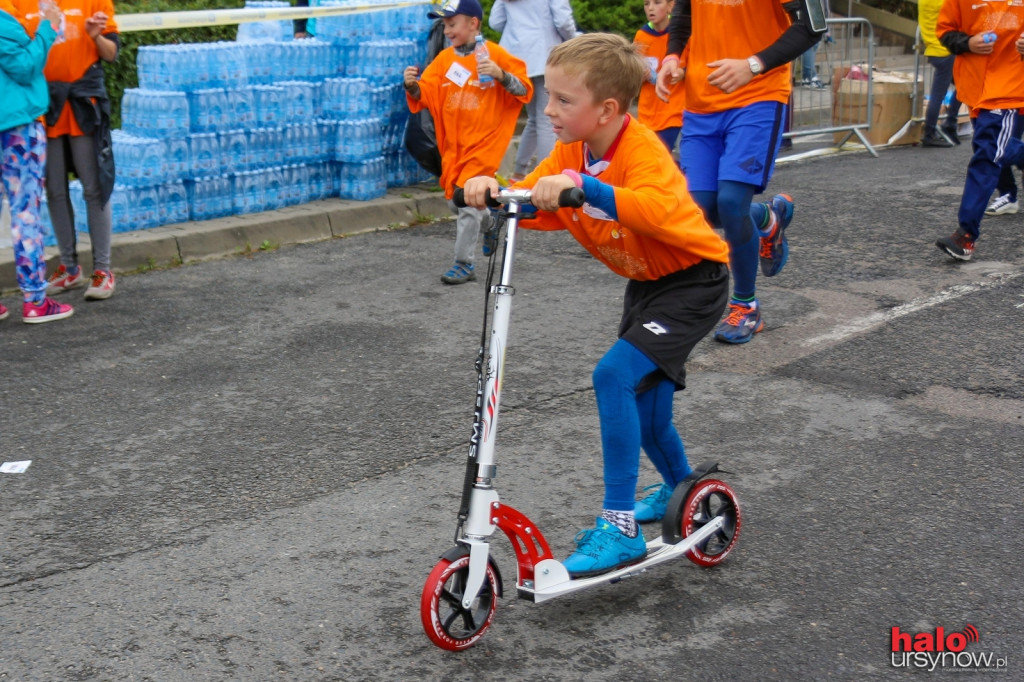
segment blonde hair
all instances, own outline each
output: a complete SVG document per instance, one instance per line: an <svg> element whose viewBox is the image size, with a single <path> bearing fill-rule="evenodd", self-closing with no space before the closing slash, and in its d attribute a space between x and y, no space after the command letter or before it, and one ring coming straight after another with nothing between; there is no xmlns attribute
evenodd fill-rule
<svg viewBox="0 0 1024 682"><path fill-rule="evenodd" d="M618 101L622 112L627 111L647 77L649 69L636 45L617 35L606 33L589 33L571 39L556 46L549 55L546 65L560 67L567 75L582 78L585 86L594 96L595 102L611 98Z"/></svg>

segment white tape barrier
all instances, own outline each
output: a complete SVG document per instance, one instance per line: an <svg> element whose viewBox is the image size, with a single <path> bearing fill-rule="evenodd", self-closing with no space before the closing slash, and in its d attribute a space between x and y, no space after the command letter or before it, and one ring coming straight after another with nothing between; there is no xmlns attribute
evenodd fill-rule
<svg viewBox="0 0 1024 682"><path fill-rule="evenodd" d="M413 2L401 2L352 6L250 8L156 13L117 14L116 19L120 32L128 32L237 24L249 22L287 20L315 17L337 16L349 14L382 11L414 6L433 4L428 0L420 0Z"/></svg>

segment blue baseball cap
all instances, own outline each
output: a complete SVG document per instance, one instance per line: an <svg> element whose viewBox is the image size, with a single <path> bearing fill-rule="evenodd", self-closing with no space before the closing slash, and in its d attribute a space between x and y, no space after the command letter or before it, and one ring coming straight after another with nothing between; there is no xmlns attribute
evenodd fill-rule
<svg viewBox="0 0 1024 682"><path fill-rule="evenodd" d="M482 21L483 13L482 7L479 0L445 0L439 5L435 5L435 9L428 12L428 17L432 19L445 18L451 17L460 14L476 18Z"/></svg>

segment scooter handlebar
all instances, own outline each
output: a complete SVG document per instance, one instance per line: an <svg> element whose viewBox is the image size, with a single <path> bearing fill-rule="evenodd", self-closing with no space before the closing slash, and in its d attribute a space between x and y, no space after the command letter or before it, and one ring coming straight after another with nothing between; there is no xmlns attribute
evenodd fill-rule
<svg viewBox="0 0 1024 682"><path fill-rule="evenodd" d="M531 190L517 189L515 190L502 190L497 199L489 195L486 198L486 204L491 208L499 208L504 204L512 203L525 204L531 204ZM571 187L562 191L559 196L559 207L581 208L585 202L585 195L582 189L575 187ZM453 194L453 203L460 208L466 207L463 188L456 187Z"/></svg>

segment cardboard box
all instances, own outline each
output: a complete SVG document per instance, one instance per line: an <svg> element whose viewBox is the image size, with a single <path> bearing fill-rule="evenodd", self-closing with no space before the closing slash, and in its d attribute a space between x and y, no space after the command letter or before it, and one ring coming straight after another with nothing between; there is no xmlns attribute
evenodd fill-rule
<svg viewBox="0 0 1024 682"><path fill-rule="evenodd" d="M920 78L915 82L912 75L876 70L872 73L872 112L871 127L864 131L864 135L873 146L916 144L921 141L922 124L912 122L912 99L915 88L920 102L923 97L923 82ZM834 70L832 85L832 125L837 126L868 123L868 81L847 78L850 67L839 67ZM848 135L844 132L836 132L833 139L837 145ZM849 138L854 142L859 138Z"/></svg>

